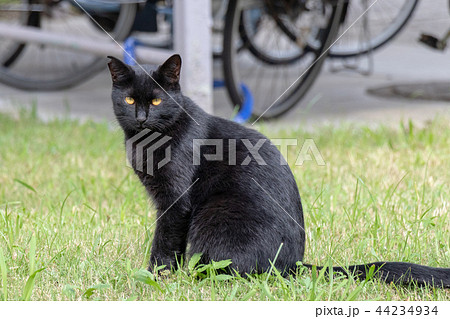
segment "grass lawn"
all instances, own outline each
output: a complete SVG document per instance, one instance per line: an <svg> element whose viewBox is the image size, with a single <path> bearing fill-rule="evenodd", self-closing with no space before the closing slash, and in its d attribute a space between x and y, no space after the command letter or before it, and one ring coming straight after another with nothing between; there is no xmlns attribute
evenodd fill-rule
<svg viewBox="0 0 450 319"><path fill-rule="evenodd" d="M297 275L284 280L275 271L247 279L215 274L214 269L222 267L221 262L207 266L209 275L204 277L196 276L194 263L155 281L153 276L145 271L154 229L155 213L140 183L126 163L122 132L107 125L89 122L82 124L69 120L59 120L44 124L29 112L25 112L18 118L0 114L0 300L27 300L450 300L450 291L415 287L398 287L374 281L360 282L338 276L330 280L321 273L307 271L300 267ZM374 129L359 126L321 127L312 133L289 129L273 133L266 124L258 128L272 138L299 138L299 147L291 147L288 161L295 174L304 205L307 235L305 263L344 265L384 260L413 262L438 267L450 267L450 123L448 118L438 118L423 129L407 123L395 129L380 127ZM305 138L313 138L325 161L325 167L306 161L303 166L293 166L298 152Z"/></svg>

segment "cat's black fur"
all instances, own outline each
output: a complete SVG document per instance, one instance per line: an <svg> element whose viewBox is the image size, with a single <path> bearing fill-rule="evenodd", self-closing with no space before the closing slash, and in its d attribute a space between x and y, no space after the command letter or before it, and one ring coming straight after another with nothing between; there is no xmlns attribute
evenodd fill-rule
<svg viewBox="0 0 450 319"><path fill-rule="evenodd" d="M285 273L296 268L296 262L303 259L305 244L305 234L302 207L295 179L288 165L281 165L281 153L267 138L260 133L230 121L207 114L192 101L181 93L179 82L181 63L180 55L174 55L157 69L144 65L145 71L140 67L126 65L116 58L110 57L109 67L113 81L112 98L116 117L125 134L126 141L145 129L173 138L163 147L157 148L153 155L153 175L136 168L136 161L142 160L147 165L147 156L137 160L135 149L128 155L137 175L156 205L157 219L149 269L153 269L155 264L176 267L182 257L202 252L202 263L231 259L233 268L243 274L266 271L282 245L275 263L276 267ZM446 287L450 287L450 269L428 267L407 263L377 262L364 265L351 266L346 269L335 267L336 271L353 273L360 278L365 278L367 268L374 264L380 278L390 282L427 284ZM223 160L207 161L204 154L216 154L216 146L201 146L200 165L194 165L193 143L195 139L215 139L223 142ZM260 162L252 155L247 146L256 145L261 140L265 141L259 149ZM169 144L171 151L171 161L158 169L157 164L166 157L165 149ZM128 96L135 100L135 105L127 105L124 100ZM155 106L150 103L154 98L162 98L161 104ZM236 160L229 162L232 157L236 148ZM232 141L236 141L235 149Z"/></svg>

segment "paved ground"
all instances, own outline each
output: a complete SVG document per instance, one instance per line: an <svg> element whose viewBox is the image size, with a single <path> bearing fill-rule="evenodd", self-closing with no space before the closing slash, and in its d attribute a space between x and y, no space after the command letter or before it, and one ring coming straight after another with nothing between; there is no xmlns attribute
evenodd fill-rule
<svg viewBox="0 0 450 319"><path fill-rule="evenodd" d="M450 81L450 49L445 53L434 52L416 42L421 31L437 34L444 34L450 25L450 16L447 9L447 0L422 0L413 19L403 33L390 45L374 54L375 73L368 77L348 71L334 73L330 71L333 67L339 66L339 62L327 62L320 77L312 89L294 111L274 123L282 124L309 125L325 122L355 121L369 123L396 123L400 120L410 118L421 123L440 114L450 114L450 106L449 102L411 100L400 98L381 98L367 94L366 89L403 83L439 81ZM0 110L12 110L18 105L29 106L33 101L37 104L39 113L44 118L69 114L71 117L113 120L110 98L110 81L108 72L106 70L84 84L66 91L49 93L24 92L0 85ZM215 113L225 117L229 116L231 108L224 90L216 90L214 94ZM364 66L367 60L361 60ZM312 100L317 102L311 106Z"/></svg>

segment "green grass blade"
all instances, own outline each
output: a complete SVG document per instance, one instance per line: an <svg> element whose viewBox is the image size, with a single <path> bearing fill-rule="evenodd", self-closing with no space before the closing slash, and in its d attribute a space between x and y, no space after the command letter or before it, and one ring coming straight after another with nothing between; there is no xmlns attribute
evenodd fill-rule
<svg viewBox="0 0 450 319"><path fill-rule="evenodd" d="M66 202L71 194L76 190L74 189L68 193L63 201L63 202L60 208L59 220L60 226L62 222L62 218L63 212Z"/></svg>
<svg viewBox="0 0 450 319"><path fill-rule="evenodd" d="M33 235L30 242L29 257L29 273L30 277L34 272L35 270L36 260L36 239L35 235Z"/></svg>
<svg viewBox="0 0 450 319"><path fill-rule="evenodd" d="M346 301L353 301L357 300L357 298L359 294L362 290L367 282L363 281L355 288L347 298Z"/></svg>
<svg viewBox="0 0 450 319"><path fill-rule="evenodd" d="M0 268L2 280L2 286L3 296L3 300L6 301L7 299L8 292L7 277L7 273L8 271L2 249L0 249Z"/></svg>
<svg viewBox="0 0 450 319"><path fill-rule="evenodd" d="M92 286L87 289L82 295L82 296L87 298L88 300L93 295L95 291L101 291L101 290L109 288L111 286L108 284L99 284Z"/></svg>
<svg viewBox="0 0 450 319"><path fill-rule="evenodd" d="M18 179L14 178L14 181L20 184L30 190L34 192L35 193L37 193L37 191L30 185L26 183L25 182Z"/></svg>
<svg viewBox="0 0 450 319"><path fill-rule="evenodd" d="M29 277L27 281L23 290L22 298L20 298L24 301L29 301L31 297L34 286L35 280L37 274L45 269L45 267L40 269L39 269L32 273Z"/></svg>
<svg viewBox="0 0 450 319"><path fill-rule="evenodd" d="M275 301L275 299L270 290L266 281L261 284L261 288L262 294L268 298L269 300L274 301Z"/></svg>
<svg viewBox="0 0 450 319"><path fill-rule="evenodd" d="M190 259L188 265L188 270L192 272L199 262L201 258L202 254L200 253L195 253Z"/></svg>
<svg viewBox="0 0 450 319"><path fill-rule="evenodd" d="M134 275L134 279L138 281L142 282L153 287L154 287L160 291L163 292L163 290L159 284L154 280L154 278L153 274L148 271L144 269L139 269Z"/></svg>
<svg viewBox="0 0 450 319"><path fill-rule="evenodd" d="M278 249L274 259L273 262L271 260L271 266L268 273L267 272L267 276L265 281L267 284L270 275L271 275L272 272L275 266L275 263L281 250L283 246L283 243L281 243Z"/></svg>
<svg viewBox="0 0 450 319"><path fill-rule="evenodd" d="M256 295L257 292L256 289L251 289L248 293L243 296L241 300L243 301L247 301L255 295Z"/></svg>

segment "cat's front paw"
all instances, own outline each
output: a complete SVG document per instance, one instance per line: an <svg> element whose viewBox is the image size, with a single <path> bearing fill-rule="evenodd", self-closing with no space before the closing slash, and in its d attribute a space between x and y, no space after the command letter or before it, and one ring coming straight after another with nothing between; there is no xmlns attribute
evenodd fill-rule
<svg viewBox="0 0 450 319"><path fill-rule="evenodd" d="M176 270L177 268L177 263L175 258L171 258L155 257L151 256L150 261L148 268L148 271L154 273L161 276L165 276L169 274L172 270Z"/></svg>

